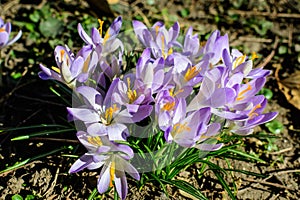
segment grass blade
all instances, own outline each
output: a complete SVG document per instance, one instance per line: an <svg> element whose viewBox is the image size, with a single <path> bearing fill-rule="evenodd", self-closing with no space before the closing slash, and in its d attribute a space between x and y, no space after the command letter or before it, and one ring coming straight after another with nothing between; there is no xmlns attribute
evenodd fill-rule
<svg viewBox="0 0 300 200"><path fill-rule="evenodd" d="M162 180L162 182L164 182L168 184L176 186L177 188L183 190L185 192L186 192L191 195L198 199L203 200L207 200L207 199L199 190L189 183L184 181L178 180Z"/></svg>

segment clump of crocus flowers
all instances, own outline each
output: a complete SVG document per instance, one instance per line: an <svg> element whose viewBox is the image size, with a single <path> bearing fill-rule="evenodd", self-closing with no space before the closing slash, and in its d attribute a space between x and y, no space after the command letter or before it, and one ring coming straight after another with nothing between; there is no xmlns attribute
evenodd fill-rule
<svg viewBox="0 0 300 200"><path fill-rule="evenodd" d="M204 45L200 43L198 35L193 33L192 26L188 29L182 42L179 42L180 27L178 21L168 30L161 21L148 28L140 21L132 21L134 32L144 48L136 64L130 72L124 74L124 45L118 37L122 23L122 17L117 17L103 36L102 29L103 21L99 20L100 28L92 28L90 36L79 23L78 31L85 44L76 55L66 46L57 46L54 53L57 67L47 68L41 65L42 72L38 75L43 79L54 79L64 83L74 90L81 103L67 108L74 121L81 124L77 134L78 139L87 148L87 153L82 156L72 165L70 172L75 173L85 168L92 169L101 168L100 176L98 180L98 192L103 193L110 187L114 187L121 198L125 200L127 193L127 184L126 173L138 181L140 177L139 172L131 161L136 154L126 142L130 136L138 137L145 134L142 130L146 131L163 132L165 143L175 143L178 147L199 149L199 151L207 152L220 149L223 144L219 142L218 137L224 130L241 135L247 135L252 133L255 126L268 122L276 117L277 112L263 113L268 100L262 95L257 95L266 82L266 76L270 74L269 70L253 67L253 61L255 54L248 56L235 49L230 49L227 35L221 35L219 30L214 31ZM132 126L150 117L152 125L152 129L133 129Z"/></svg>

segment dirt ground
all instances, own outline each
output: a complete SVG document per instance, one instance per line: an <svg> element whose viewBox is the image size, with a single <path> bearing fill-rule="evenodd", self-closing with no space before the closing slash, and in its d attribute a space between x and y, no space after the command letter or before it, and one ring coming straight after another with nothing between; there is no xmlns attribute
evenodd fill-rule
<svg viewBox="0 0 300 200"><path fill-rule="evenodd" d="M86 14L101 18L105 16L109 19L113 16L122 15L125 20L139 19L149 26L158 20L164 20L169 27L177 19L184 31L191 25L204 41L205 36L216 29L229 34L231 46L238 48L248 54L254 51L258 53L260 58L256 60L255 66L262 66L274 72L269 76L266 86L274 92L266 111L279 111L277 120L284 125L283 130L271 139L258 139L254 137L249 137L242 139L246 151L259 156L267 163L253 163L228 159L216 158L212 161L222 167L250 171L264 176L257 177L233 171L226 175L226 180L235 183L237 199L300 199L300 120L300 81L299 77L300 63L300 3L293 0L268 1L254 0L247 1L239 0L232 1L200 0L190 0L186 1L174 0L150 0L146 1L134 0L109 1L110 12L104 5L91 4L95 1L77 1L64 0L51 2L50 6L58 12L70 14L65 23L71 23L71 19ZM75 136L70 134L66 135L62 134L58 135L59 140L38 138L20 141L9 141L18 134L23 135L29 133L24 130L18 132L0 133L0 171L17 162L36 156L38 152L43 153L63 146L62 153L52 154L41 159L37 158L16 169L0 174L0 199L11 199L13 194L19 194L24 197L28 195L34 195L36 199L87 199L95 187L98 174L97 170L91 171L86 170L69 176L68 170L76 158L68 157L74 150L67 149L68 145L79 144ZM47 82L37 79L38 63L53 63L52 48L34 45L40 41L29 41L25 32L22 39L23 44L16 44L11 47L17 56L13 57L9 49L3 50L2 55L6 65L3 69L4 81L4 87L0 87L0 127L18 127L41 123L67 123L62 119L57 117L55 113L66 114L65 106L62 101L45 92L49 91ZM180 173L177 179L186 180L197 188L210 199L230 199L211 171L206 171L203 176L199 177L197 172L201 165L195 165ZM129 191L127 199L193 199L190 195L169 185L169 198L158 185L148 184L141 189L137 188L137 184L129 178ZM0 15L8 19L14 24L14 19L21 20L35 9L39 9L47 2L38 0L20 0L6 1L0 0ZM22 72L22 79L12 79L11 73ZM102 195L103 199L113 199L112 191ZM256 133L268 130L266 126L257 127ZM31 50L35 48L41 48L43 56ZM78 146L77 153L83 153L84 149ZM33 62L27 58L38 58Z"/></svg>

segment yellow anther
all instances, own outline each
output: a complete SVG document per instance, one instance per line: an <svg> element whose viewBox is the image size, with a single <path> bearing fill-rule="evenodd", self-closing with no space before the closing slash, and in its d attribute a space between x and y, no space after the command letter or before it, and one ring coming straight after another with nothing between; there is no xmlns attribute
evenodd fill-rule
<svg viewBox="0 0 300 200"><path fill-rule="evenodd" d="M162 109L162 110L167 111L169 111L173 110L173 109L175 105L175 101L171 101L173 102L168 102L165 104L164 105Z"/></svg>
<svg viewBox="0 0 300 200"><path fill-rule="evenodd" d="M239 93L237 98L235 99L238 101L239 101L245 98L243 95L248 91L249 91L253 88L252 87L248 82L247 85L248 85L246 89L245 89L240 92Z"/></svg>
<svg viewBox="0 0 300 200"><path fill-rule="evenodd" d="M87 139L90 144L97 146L102 146L103 144L103 143L100 137L98 136L93 137L89 136Z"/></svg>
<svg viewBox="0 0 300 200"><path fill-rule="evenodd" d="M57 72L59 75L61 73L60 69L56 67L53 66L51 67L53 71Z"/></svg>
<svg viewBox="0 0 300 200"><path fill-rule="evenodd" d="M0 29L0 32L6 32L6 31L2 26Z"/></svg>
<svg viewBox="0 0 300 200"><path fill-rule="evenodd" d="M157 37L159 30L159 28L160 28L157 24L157 26L155 26L155 31Z"/></svg>
<svg viewBox="0 0 300 200"><path fill-rule="evenodd" d="M103 44L105 44L110 37L111 36L109 32L110 32L110 28L107 29L109 30L107 30L103 40Z"/></svg>
<svg viewBox="0 0 300 200"><path fill-rule="evenodd" d="M127 81L127 86L128 84L127 89L128 87L127 92L127 96L129 99L129 103L133 103L136 99L137 98L137 94L136 90L131 90L130 85L130 79L128 76Z"/></svg>
<svg viewBox="0 0 300 200"><path fill-rule="evenodd" d="M98 19L99 25L98 32L99 30L100 37L102 37L102 34L104 21L100 19Z"/></svg>
<svg viewBox="0 0 300 200"><path fill-rule="evenodd" d="M161 40L162 46L161 48L162 54L163 57L166 58L165 49L165 40L164 36L161 36Z"/></svg>
<svg viewBox="0 0 300 200"><path fill-rule="evenodd" d="M250 119L255 118L253 117L258 116L258 113L255 112L256 110L262 107L261 104L257 104L249 113L248 115Z"/></svg>
<svg viewBox="0 0 300 200"><path fill-rule="evenodd" d="M188 69L184 76L184 80L187 81L188 81L195 77L201 70L201 68L200 68L197 70L196 66L193 66L189 68Z"/></svg>
<svg viewBox="0 0 300 200"><path fill-rule="evenodd" d="M239 57L234 61L233 65L233 69L234 69L238 66L244 62L245 62L246 56L247 55L244 55Z"/></svg>
<svg viewBox="0 0 300 200"><path fill-rule="evenodd" d="M170 96L174 97L185 90L182 89L178 90L175 94L174 92L174 88L171 88L169 91Z"/></svg>
<svg viewBox="0 0 300 200"><path fill-rule="evenodd" d="M251 60L254 60L255 59L260 57L256 54L257 53L253 51L252 53Z"/></svg>
<svg viewBox="0 0 300 200"><path fill-rule="evenodd" d="M88 69L89 69L89 65L91 57L91 54L89 54L89 55L85 61L83 66L82 71L83 73L87 73Z"/></svg>
<svg viewBox="0 0 300 200"><path fill-rule="evenodd" d="M187 126L187 122L186 122L183 124L178 123L173 126L173 129L171 133L172 136L175 137L175 135L179 134L185 131L191 131L191 128Z"/></svg>
<svg viewBox="0 0 300 200"><path fill-rule="evenodd" d="M168 55L171 55L173 53L173 49L171 47L168 51Z"/></svg>
<svg viewBox="0 0 300 200"><path fill-rule="evenodd" d="M115 161L112 161L110 168L110 181L109 186L112 187L113 187L113 183L115 176Z"/></svg>
<svg viewBox="0 0 300 200"><path fill-rule="evenodd" d="M63 60L63 59L65 52L64 50L60 50L60 55L61 61L60 62L64 61Z"/></svg>
<svg viewBox="0 0 300 200"><path fill-rule="evenodd" d="M106 119L102 119L102 122L107 125L110 124L113 118L113 114L117 111L119 110L119 109L116 104L112 104L114 105L112 106L107 109L106 109L104 117Z"/></svg>

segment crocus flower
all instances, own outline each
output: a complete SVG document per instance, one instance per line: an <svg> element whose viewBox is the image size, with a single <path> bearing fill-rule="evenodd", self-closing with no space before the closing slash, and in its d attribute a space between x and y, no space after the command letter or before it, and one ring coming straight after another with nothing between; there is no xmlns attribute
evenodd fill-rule
<svg viewBox="0 0 300 200"><path fill-rule="evenodd" d="M261 124L266 123L272 120L276 117L278 113L276 112L272 112L264 114L262 113L267 103L267 102L266 98L262 95L258 95L258 96L253 97L251 101L249 100L250 101L246 104L244 105L248 105L245 109L244 111L239 111L244 113L247 114L248 118L244 120L240 120L232 121L230 123L234 125L229 125L231 131L237 134L242 135L247 135L252 133L253 132L253 128Z"/></svg>
<svg viewBox="0 0 300 200"><path fill-rule="evenodd" d="M216 137L219 132L221 127L220 123L212 123L210 124L209 124L205 133L201 135L199 140L198 140L196 145L194 147L201 150L202 151L214 151L220 149L223 145L223 143L218 143L217 144L218 140Z"/></svg>
<svg viewBox="0 0 300 200"><path fill-rule="evenodd" d="M82 95L85 101L86 105L81 107L75 108L67 108L70 114L75 117L75 119L83 121L86 124L88 133L101 136L108 135L109 140L113 141L118 140L125 140L128 134L127 126L123 123L133 123L132 119L132 115L126 110L121 110L121 105L118 104L112 101L111 97L115 89L116 84L118 83L119 79L115 79L112 83L104 98L96 89L86 86L81 86L76 89L77 92Z"/></svg>
<svg viewBox="0 0 300 200"><path fill-rule="evenodd" d="M132 116L133 114L133 118L138 118L135 121L139 119L140 121L146 117L151 113L152 109L152 105L149 104L154 101L153 99L151 91L149 88L145 88L142 86L140 87L135 80L135 75L133 74L127 74L124 78L125 81L119 81L116 90L112 96L113 100L121 105L125 105L128 111ZM144 111L148 110L148 112Z"/></svg>
<svg viewBox="0 0 300 200"><path fill-rule="evenodd" d="M229 103L234 101L236 95L236 91L232 88L226 87L221 87L221 84L220 79L225 71L222 67L217 67L219 68L214 68L206 72L201 85L198 93L192 100L188 106L187 110L190 111L197 110L204 107L219 108Z"/></svg>
<svg viewBox="0 0 300 200"><path fill-rule="evenodd" d="M192 34L193 30L193 27L190 27L187 32L185 36L183 45L182 50L182 54L183 54L189 58L192 62L193 65L197 63L196 62L197 59L200 55L200 44L198 36L198 34Z"/></svg>
<svg viewBox="0 0 300 200"><path fill-rule="evenodd" d="M149 48L145 49L138 61L136 67L136 80L141 82L141 85L144 85L145 88L147 88L151 89L152 94L156 93L162 88L164 84L165 78L164 73L165 75L164 68L164 59L160 58L157 59L153 61L154 60L150 58L150 49Z"/></svg>
<svg viewBox="0 0 300 200"><path fill-rule="evenodd" d="M186 103L184 99L179 99L179 101L172 117L170 126L166 129L165 134L165 138L167 142L173 141L180 145L184 147L192 147L196 145L196 143L200 138L202 134L206 132L208 123L211 117L210 108L203 108L191 113L187 115L186 110Z"/></svg>
<svg viewBox="0 0 300 200"><path fill-rule="evenodd" d="M78 24L78 32L80 36L86 44L93 45L93 47L96 51L98 53L99 59L108 55L114 52L119 48L121 48L122 53L124 49L122 42L117 38L117 37L122 25L122 17L118 16L113 22L106 32L103 38L102 35L102 29L104 21L99 20L100 26L99 30L93 27L91 31L91 36L88 35L80 24Z"/></svg>
<svg viewBox="0 0 300 200"><path fill-rule="evenodd" d="M10 22L4 23L3 19L1 17L0 20L0 49L1 49L7 46L12 44L18 40L21 36L22 35L22 31L20 30L16 36L11 39L9 39L11 32L11 24Z"/></svg>
<svg viewBox="0 0 300 200"><path fill-rule="evenodd" d="M244 78L248 78L253 79L261 77L265 77L270 74L270 70L266 70L262 68L253 68L253 60L254 56L250 59L245 55L244 55L239 51L236 49L232 49L231 54L231 56L228 49L224 49L223 51L222 58L224 65L230 70L230 74L242 73Z"/></svg>
<svg viewBox="0 0 300 200"><path fill-rule="evenodd" d="M92 136L80 130L77 134L79 140L87 149L89 151L79 158L71 167L69 171L71 173L75 173L80 171L86 168L91 170L96 169L102 167L98 181L97 188L100 193L106 192L108 188L114 185L121 199L125 199L128 191L127 187L127 181L126 177L125 172L137 180L141 179L138 172L128 161L133 157L133 151L129 146L121 144L114 143L108 140L107 136Z"/></svg>
<svg viewBox="0 0 300 200"><path fill-rule="evenodd" d="M76 57L74 55L71 51L67 46L56 46L54 53L57 65L57 67L53 67L50 69L40 64L41 71L39 74L40 78L45 80L50 79L54 79L58 81L62 82L69 86L70 88L74 89L76 85L76 81L83 82L87 81L89 75L91 71L93 71L97 64L98 56L93 50L91 45L87 46L84 46L78 53Z"/></svg>
<svg viewBox="0 0 300 200"><path fill-rule="evenodd" d="M200 53L203 55L207 54L211 54L210 63L213 65L217 64L222 58L222 54L224 50L227 50L229 53L229 46L228 35L226 34L223 36L222 37L219 30L215 30L210 36L205 45L201 48Z"/></svg>
<svg viewBox="0 0 300 200"><path fill-rule="evenodd" d="M133 22L132 22L135 33L144 46L147 47L151 48L152 53L154 57L154 58L158 58L163 57L164 59L168 59L166 58L173 53L173 47L178 46L176 47L181 47L180 43L176 41L180 31L179 23L175 22L173 26L168 30L167 30L162 22L156 22L149 30L143 23L139 21L133 20Z"/></svg>
<svg viewBox="0 0 300 200"><path fill-rule="evenodd" d="M97 183L98 187L97 187L99 192L102 193L106 192L108 188L113 186L113 182L114 184L117 192L119 196L122 200L126 198L128 190L127 179L125 173L126 172L127 173L133 178L137 180L140 180L140 176L138 172L127 160L120 156L116 154L112 154L108 159L107 158L102 169L100 173L100 176Z"/></svg>

